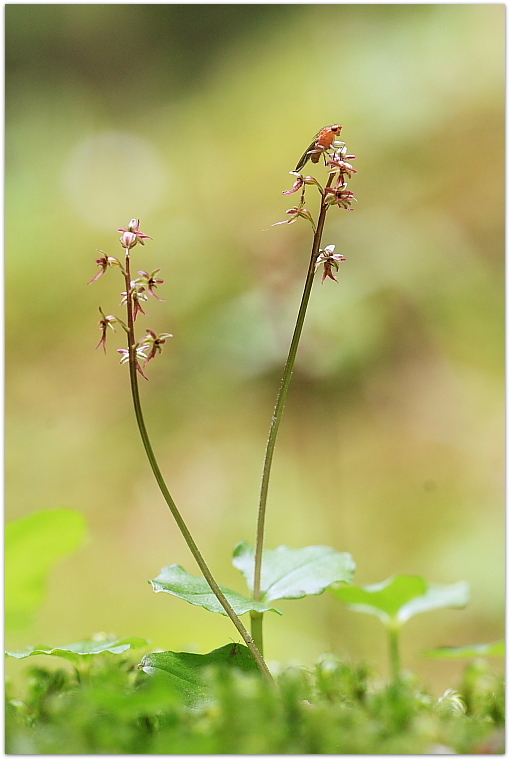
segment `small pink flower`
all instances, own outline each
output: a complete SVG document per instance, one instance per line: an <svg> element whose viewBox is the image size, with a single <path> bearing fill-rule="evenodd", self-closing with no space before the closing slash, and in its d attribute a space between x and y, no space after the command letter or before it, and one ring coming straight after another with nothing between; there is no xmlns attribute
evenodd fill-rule
<svg viewBox="0 0 510 760"><path fill-rule="evenodd" d="M322 279L322 283L327 277L333 280L339 282L333 273L333 269L338 272L339 267L339 263L346 260L343 255L334 253L335 245L330 245L320 250L319 255L316 260L315 267L315 272L320 265L324 265L324 269Z"/></svg>
<svg viewBox="0 0 510 760"><path fill-rule="evenodd" d="M159 284L163 284L164 280L155 276L162 270L157 269L150 273L143 271L138 272L141 276L141 278L137 278L134 282L147 286L148 293L163 303L164 299L159 298L154 291Z"/></svg>
<svg viewBox="0 0 510 760"><path fill-rule="evenodd" d="M120 239L121 245L128 250L135 246L138 242L142 245L144 245L144 239L152 239L151 237L143 233L139 229L139 225L140 223L138 219L132 219L129 223L127 228L119 228L118 231L123 233Z"/></svg>
<svg viewBox="0 0 510 760"><path fill-rule="evenodd" d="M106 346L107 334L108 328L112 329L115 333L114 323L119 321L116 317L112 315L106 316L100 306L99 309L102 318L99 322L99 328L102 333L101 339L95 348L96 351L101 345L106 354Z"/></svg>
<svg viewBox="0 0 510 760"><path fill-rule="evenodd" d="M297 206L299 207L294 207L286 211L286 214L290 216L290 219L285 220L275 223L270 226L275 226L286 223L291 224L296 221L299 217L309 220L315 230L315 225L312 217L309 211L305 208L301 206Z"/></svg>
<svg viewBox="0 0 510 760"><path fill-rule="evenodd" d="M159 353L162 351L162 346L168 338L173 337L173 334L163 333L157 335L152 329L146 329L147 335L140 344L144 349L146 348L150 349L148 354L144 362L144 366L150 361Z"/></svg>
<svg viewBox="0 0 510 760"><path fill-rule="evenodd" d="M116 258L107 256L104 251L98 249L98 252L104 254L101 258L96 259L96 263L100 268L100 270L93 279L86 284L91 284L99 279L105 272L108 266L121 266L119 261Z"/></svg>
<svg viewBox="0 0 510 760"><path fill-rule="evenodd" d="M144 373L140 364L140 360L145 363L147 358L144 352L146 347L141 345L138 342L135 346L136 369L147 381L148 379ZM129 363L129 349L117 349L117 351L121 356L120 364L124 364Z"/></svg>
<svg viewBox="0 0 510 760"><path fill-rule="evenodd" d="M352 203L356 199L351 191L344 190L346 186L343 182L336 187L330 187L325 189L324 200L329 205L336 205L348 210L352 210L350 207Z"/></svg>
<svg viewBox="0 0 510 760"><path fill-rule="evenodd" d="M144 286L137 281L132 281L130 290L133 306L133 320L136 320L138 314L141 313L147 316L141 304L142 301L147 301L148 299ZM121 305L126 305L128 301L127 292L122 292L121 295L122 296Z"/></svg>
<svg viewBox="0 0 510 760"><path fill-rule="evenodd" d="M299 175L297 180L295 181L291 190L287 190L282 192L282 194L287 195L293 194L294 193L301 189L304 185L305 184L304 179L302 175Z"/></svg>
<svg viewBox="0 0 510 760"><path fill-rule="evenodd" d="M283 195L289 195L294 193L303 188L307 185L316 185L320 187L319 183L313 176L307 175L305 176L299 173L294 171L288 173L292 175L297 176L297 180L295 181L293 186L291 190L283 191ZM304 188L303 191L304 194Z"/></svg>

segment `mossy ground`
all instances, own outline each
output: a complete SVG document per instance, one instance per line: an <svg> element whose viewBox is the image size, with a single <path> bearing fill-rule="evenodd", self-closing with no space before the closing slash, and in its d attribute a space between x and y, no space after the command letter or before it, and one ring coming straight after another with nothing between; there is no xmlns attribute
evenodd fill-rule
<svg viewBox="0 0 510 760"><path fill-rule="evenodd" d="M438 699L431 697L412 675L403 676L398 684L381 683L368 668L328 658L311 668L286 667L277 678L278 689L274 690L256 674L248 674L235 670L211 670L206 674L207 689L201 691L200 702L185 700L163 675L155 677L138 670L136 660L103 655L82 670L29 668L22 698L8 693L6 704L6 753L11 754L427 754L438 753L485 754L504 752L504 689L502 676L495 675L484 661L473 662L466 669L461 683Z"/></svg>

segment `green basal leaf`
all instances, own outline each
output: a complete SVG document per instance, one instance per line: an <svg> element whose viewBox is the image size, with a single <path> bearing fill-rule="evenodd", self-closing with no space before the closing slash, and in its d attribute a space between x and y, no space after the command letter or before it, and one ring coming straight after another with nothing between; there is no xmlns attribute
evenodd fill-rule
<svg viewBox="0 0 510 760"><path fill-rule="evenodd" d="M62 508L42 510L22 518L8 522L5 527L5 603L6 625L7 629L20 629L29 625L33 615L41 605L45 596L47 577L52 568L61 558L77 549L83 543L86 532L86 524L84 516L76 510Z"/></svg>
<svg viewBox="0 0 510 760"><path fill-rule="evenodd" d="M492 657L501 657L505 656L505 640L500 640L486 644L476 644L457 647L439 647L432 650L425 651L424 654L429 657L438 658L458 659L463 658Z"/></svg>
<svg viewBox="0 0 510 760"><path fill-rule="evenodd" d="M280 599L295 599L310 595L320 594L334 582L351 583L355 570L355 562L350 554L335 551L333 548L325 546L310 546L299 549L293 549L282 545L275 550L263 551L261 582L262 600L268 602ZM250 589L253 590L254 561L254 549L246 542L241 542L234 548L233 563L243 574Z"/></svg>
<svg viewBox="0 0 510 760"><path fill-rule="evenodd" d="M177 564L162 568L157 578L149 581L155 592L165 592L178 597L194 605L201 606L209 611L226 615L225 611L211 590L206 580L190 574ZM220 586L222 592L238 616L252 610L259 612L273 611L277 613L282 614L279 610L266 604L255 601L227 588Z"/></svg>
<svg viewBox="0 0 510 760"><path fill-rule="evenodd" d="M390 626L401 625L416 614L442 608L463 608L469 601L469 584L464 581L449 585L428 584L421 576L411 576L401 575L392 577L379 584L361 587L353 586L340 587L331 589L335 596L344 601L351 610L377 615L384 624Z"/></svg>
<svg viewBox="0 0 510 760"><path fill-rule="evenodd" d="M148 640L135 637L116 638L115 637L102 637L53 648L45 646L29 647L24 651L7 651L5 654L10 657L21 659L37 655L47 655L65 658L72 662L77 663L84 659L90 658L96 655L108 652L114 654L120 654L128 650L144 647L150 643Z"/></svg>
<svg viewBox="0 0 510 760"><path fill-rule="evenodd" d="M259 673L258 667L247 647L240 644L229 644L203 655L194 653L169 651L153 653L144 656L138 667L150 674L164 673L170 679L173 686L189 700L196 701L205 698L209 695L209 690L206 685L203 674L203 669L214 664L231 668L235 667L245 672L254 673Z"/></svg>
<svg viewBox="0 0 510 760"><path fill-rule="evenodd" d="M426 593L421 597L416 598L407 603L399 612L398 616L399 622L403 623L415 615L420 613L438 609L447 608L460 609L465 607L470 602L470 585L465 581L461 581L457 583L444 585L436 584L428 584Z"/></svg>

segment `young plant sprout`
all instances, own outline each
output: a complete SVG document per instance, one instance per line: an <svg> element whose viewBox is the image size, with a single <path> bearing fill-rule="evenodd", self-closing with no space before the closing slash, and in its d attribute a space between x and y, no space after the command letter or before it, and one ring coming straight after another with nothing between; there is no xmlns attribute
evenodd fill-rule
<svg viewBox="0 0 510 760"><path fill-rule="evenodd" d="M464 581L448 585L430 584L422 576L398 575L389 578L381 583L362 587L353 585L341 587L331 587L332 593L346 604L350 610L376 615L386 628L388 635L390 667L392 679L395 683L401 674L400 635L401 628L410 618L419 613L445 608L464 608L469 601L470 593L469 585Z"/></svg>

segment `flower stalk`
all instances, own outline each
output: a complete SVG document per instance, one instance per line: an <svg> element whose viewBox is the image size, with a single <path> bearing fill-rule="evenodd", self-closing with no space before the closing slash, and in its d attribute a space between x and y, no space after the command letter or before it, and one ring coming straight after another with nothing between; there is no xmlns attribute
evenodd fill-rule
<svg viewBox="0 0 510 760"><path fill-rule="evenodd" d="M326 277L336 280L332 270L338 270L338 262L346 260L339 254L334 254L334 246L328 246L322 251L321 244L327 212L332 204L344 208L349 208L354 195L346 189L345 177L357 172L345 161L346 157L353 160L354 156L346 156L345 144L332 143L333 155L324 161L330 167L328 179L324 189L314 177L304 176L297 172L290 172L298 177L290 191L284 191L285 196L301 190L300 204L287 212L292 218L276 224L292 223L300 217L310 221L314 233L310 258L302 296L288 354L283 373L270 426L264 459L260 492L257 522L254 565L253 598L257 601L261 600L262 559L268 491L275 446L291 380L297 352L311 292L315 273L320 265L324 265L323 283ZM321 202L316 225L310 213L304 206L306 185L316 185L321 196ZM259 649L263 654L263 633L262 628L263 614L251 611L251 633Z"/></svg>
<svg viewBox="0 0 510 760"><path fill-rule="evenodd" d="M165 501L189 549L209 586L251 652L261 672L267 681L274 686L274 681L266 664L252 637L224 595L209 569L168 489L155 456L145 423L141 403L138 384L138 373L145 378L140 361L145 365L149 361L161 350L161 346L171 334L165 333L157 337L153 331L148 330L148 337L140 343L135 342L135 319L141 309L137 307L136 297L140 289L139 281L131 281L131 270L130 251L139 241L142 245L147 236L140 232L138 220L132 220L126 229L122 229L121 245L126 249L125 264L122 268L126 290L122 295L127 312L127 325L121 323L126 331L128 349L119 349L123 355L122 364L127 360L129 367L130 384L136 420L144 448L157 483ZM138 273L149 280L149 290L164 281L155 278L158 269L149 276L144 272ZM105 318L102 311L100 326L105 336L107 329L115 318L111 317ZM148 356L144 353L145 349L150 351ZM100 343L105 348L103 337ZM104 267L112 265L109 261ZM98 262L101 267L103 262Z"/></svg>

